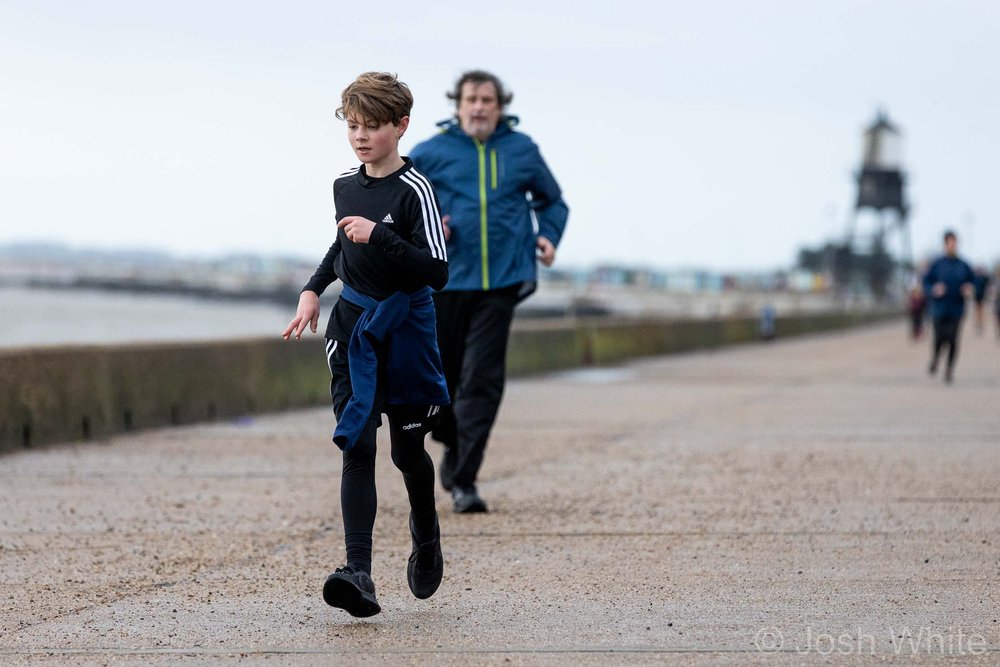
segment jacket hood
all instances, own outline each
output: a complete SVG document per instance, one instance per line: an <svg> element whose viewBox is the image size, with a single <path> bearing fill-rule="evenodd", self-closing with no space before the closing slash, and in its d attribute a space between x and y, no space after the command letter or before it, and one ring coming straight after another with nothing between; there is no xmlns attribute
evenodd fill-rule
<svg viewBox="0 0 1000 667"><path fill-rule="evenodd" d="M515 115L502 115L494 134L501 133L509 131L519 124L519 117ZM435 123L444 132L453 132L451 131L463 132L457 117L453 117Z"/></svg>

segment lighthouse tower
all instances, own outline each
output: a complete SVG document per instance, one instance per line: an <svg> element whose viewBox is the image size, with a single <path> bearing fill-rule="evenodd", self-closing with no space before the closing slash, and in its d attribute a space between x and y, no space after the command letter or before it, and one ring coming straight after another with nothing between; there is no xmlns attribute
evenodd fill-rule
<svg viewBox="0 0 1000 667"><path fill-rule="evenodd" d="M864 131L861 168L856 173L857 195L849 226L847 246L860 256L868 256L864 272L873 294L880 298L885 296L896 266L909 270L913 267L912 246L908 224L909 207L905 194L906 175L902 168L901 133L889 120L885 112L879 111L874 122ZM893 260L891 251L894 247L897 260Z"/></svg>

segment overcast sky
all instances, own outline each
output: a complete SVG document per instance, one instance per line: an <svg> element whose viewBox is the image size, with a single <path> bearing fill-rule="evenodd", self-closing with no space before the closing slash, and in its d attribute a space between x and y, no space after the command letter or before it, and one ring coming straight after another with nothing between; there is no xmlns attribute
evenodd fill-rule
<svg viewBox="0 0 1000 667"><path fill-rule="evenodd" d="M791 266L800 247L844 238L851 215L863 131L881 107L902 130L916 256L936 250L945 227L959 231L961 252L978 263L1000 260L1000 198L996 197L1000 138L1000 2L964 0L614 2L511 0L502 3L408 2L101 1L3 0L0 17L0 242L50 240L91 247L145 247L191 256L247 251L320 259L334 236L331 181L356 162L334 113L341 89L363 70L392 70L410 85L416 100L402 153L435 131L434 123L453 114L444 93L465 68L490 68L505 80L516 96L509 110L538 144L563 189L572 214L558 259L565 267L617 262L663 268L765 269ZM859 231L876 224L872 216L861 216Z"/></svg>

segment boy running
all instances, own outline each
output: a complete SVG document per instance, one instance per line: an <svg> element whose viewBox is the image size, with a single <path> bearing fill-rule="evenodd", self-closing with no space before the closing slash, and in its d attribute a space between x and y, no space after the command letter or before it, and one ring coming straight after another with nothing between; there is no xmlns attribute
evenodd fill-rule
<svg viewBox="0 0 1000 667"><path fill-rule="evenodd" d="M375 463L376 435L384 411L388 417L392 460L403 476L410 505L409 526L413 545L407 568L409 587L418 599L428 598L438 589L444 569L435 501L433 463L424 448L424 436L433 426L440 408L450 403L435 335L435 314L430 290L444 287L449 276L444 237L436 196L429 182L398 151L398 143L408 126L413 98L407 86L391 74L372 72L362 74L343 91L337 119L346 120L349 142L362 164L336 178L333 188L337 225L336 239L301 293L296 313L282 336L299 338L307 325L316 333L321 293L339 277L344 287L331 313L326 332L326 354L331 376L331 396L338 423L332 439L343 452L341 499L347 562L327 578L323 592L325 602L360 618L381 612L371 575L373 530L376 511Z"/></svg>

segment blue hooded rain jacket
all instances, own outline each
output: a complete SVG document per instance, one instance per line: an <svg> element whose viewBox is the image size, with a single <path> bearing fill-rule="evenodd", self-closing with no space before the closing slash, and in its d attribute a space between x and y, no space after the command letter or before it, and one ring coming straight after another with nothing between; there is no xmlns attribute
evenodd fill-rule
<svg viewBox="0 0 1000 667"><path fill-rule="evenodd" d="M559 187L534 143L528 136L513 129L518 121L517 116L504 116L491 136L484 143L466 134L455 119L439 122L442 132L416 146L409 155L418 170L430 179L438 196L442 215L449 215L450 238L447 243L449 262L449 280L444 290L490 290L517 284L529 285L529 293L537 281L536 239L542 235L558 247L568 218L568 211Z"/></svg>

